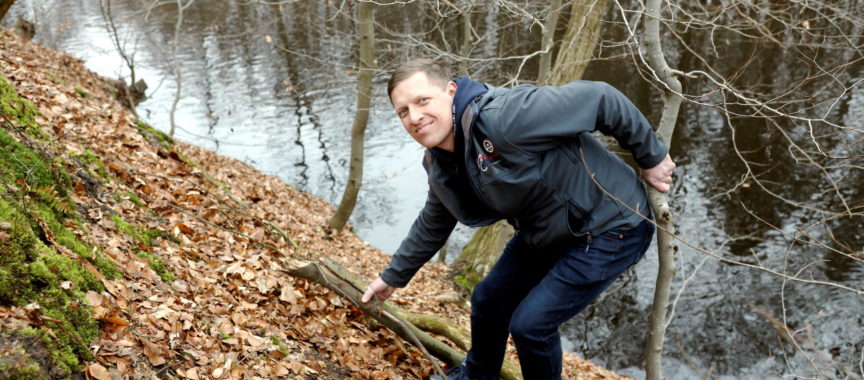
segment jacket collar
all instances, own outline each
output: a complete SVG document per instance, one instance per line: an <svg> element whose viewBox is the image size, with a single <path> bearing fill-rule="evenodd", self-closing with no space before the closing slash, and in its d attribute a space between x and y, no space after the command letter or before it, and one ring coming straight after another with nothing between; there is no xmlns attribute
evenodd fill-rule
<svg viewBox="0 0 864 380"><path fill-rule="evenodd" d="M470 108L471 103L477 98L488 92L488 88L485 84L471 80L466 76L453 79L457 86L457 91L454 96L451 113L455 145L455 149L454 153L456 157L461 157L464 147L464 138L463 121L466 116L470 118L476 111L466 115L466 111ZM433 152L441 154L445 151L438 152L439 148L432 148Z"/></svg>
<svg viewBox="0 0 864 380"><path fill-rule="evenodd" d="M455 79L454 81L457 86L457 91L454 97L452 113L454 129L455 128L459 129L457 121L461 120L466 109L478 96L485 94L489 89L483 84L472 80L464 76Z"/></svg>

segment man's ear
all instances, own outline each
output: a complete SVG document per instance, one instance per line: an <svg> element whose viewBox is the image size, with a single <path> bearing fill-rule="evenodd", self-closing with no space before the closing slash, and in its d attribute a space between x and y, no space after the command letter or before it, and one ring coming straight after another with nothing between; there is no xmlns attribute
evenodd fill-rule
<svg viewBox="0 0 864 380"><path fill-rule="evenodd" d="M451 81L447 84L447 91L448 95L453 96L454 96L458 88L457 84L455 82Z"/></svg>

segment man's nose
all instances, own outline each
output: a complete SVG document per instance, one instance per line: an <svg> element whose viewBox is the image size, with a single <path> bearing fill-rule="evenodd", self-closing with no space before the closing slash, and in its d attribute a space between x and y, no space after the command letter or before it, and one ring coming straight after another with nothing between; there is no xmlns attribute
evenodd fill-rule
<svg viewBox="0 0 864 380"><path fill-rule="evenodd" d="M422 117L422 113L417 109L413 107L409 107L408 110L409 116L408 114L409 119L412 124L415 123L419 122Z"/></svg>

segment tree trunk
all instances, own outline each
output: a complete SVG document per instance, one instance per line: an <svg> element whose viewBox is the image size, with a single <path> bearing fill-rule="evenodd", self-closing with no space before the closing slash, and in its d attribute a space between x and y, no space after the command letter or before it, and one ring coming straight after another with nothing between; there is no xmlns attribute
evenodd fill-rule
<svg viewBox="0 0 864 380"><path fill-rule="evenodd" d="M550 11L545 22L542 40L542 49L546 52L541 55L541 57L539 65L538 74L536 82L538 86L546 84L546 80L550 72L552 57L552 50L554 46L554 37L557 26L560 13L561 4L561 0L552 0L550 7Z"/></svg>
<svg viewBox="0 0 864 380"><path fill-rule="evenodd" d="M645 349L646 367L646 379L651 380L663 379L662 368L662 351L666 328L666 318L670 294L671 282L675 272L675 243L672 237L675 233L673 218L669 207L667 195L656 190L648 184L650 201L657 223L659 266L653 302L649 318L649 330ZM659 23L661 0L649 0L645 12L645 37L644 44L648 62L656 77L652 79L659 81L665 87L663 112L657 130L660 140L671 148L671 140L682 99L680 95L682 88L681 84L668 65L662 51Z"/></svg>
<svg viewBox="0 0 864 380"><path fill-rule="evenodd" d="M360 53L358 79L358 93L357 108L352 128L351 156L348 180L339 206L336 212L328 222L329 226L336 230L341 230L347 222L354 209L362 181L365 131L369 115L369 111L371 104L371 85L374 68L374 17L373 13L375 4L371 2L360 2L358 14L359 19Z"/></svg>
<svg viewBox="0 0 864 380"><path fill-rule="evenodd" d="M460 70L460 75L464 76L468 76L468 59L471 50L472 36L471 15L466 8L466 10L462 15L462 41L460 49L461 60L459 64Z"/></svg>
<svg viewBox="0 0 864 380"><path fill-rule="evenodd" d="M2 20L8 12L12 5L14 4L15 0L0 0L0 20Z"/></svg>
<svg viewBox="0 0 864 380"><path fill-rule="evenodd" d="M178 57L178 42L180 37L180 33L184 15L185 9L192 5L195 0L190 0L184 5L181 0L176 0L178 10L177 19L175 25L172 51L172 55L174 62L174 73L176 89L175 90L175 95L169 113L170 127L169 136L174 137L176 127L175 114L181 97L182 89L182 72L179 58Z"/></svg>
<svg viewBox="0 0 864 380"><path fill-rule="evenodd" d="M581 78L599 40L601 21L608 4L608 0L576 0L572 6L566 33L552 72L546 81L550 84L561 85Z"/></svg>
<svg viewBox="0 0 864 380"><path fill-rule="evenodd" d="M454 280L462 295L470 295L475 285L483 279L498 259L508 241L514 235L514 229L506 221L502 220L490 226L482 227L477 230L469 242L452 265L455 272Z"/></svg>

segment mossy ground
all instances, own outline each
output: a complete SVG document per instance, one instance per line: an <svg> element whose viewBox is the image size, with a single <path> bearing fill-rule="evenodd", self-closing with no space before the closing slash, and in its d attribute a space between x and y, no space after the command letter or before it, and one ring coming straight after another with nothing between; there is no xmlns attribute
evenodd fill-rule
<svg viewBox="0 0 864 380"><path fill-rule="evenodd" d="M92 317L92 312L85 299L86 291L102 292L104 288L98 277L115 278L119 273L115 266L96 249L81 240L74 230L82 225L74 203L69 196L74 183L67 174L64 161L51 158L43 150L37 149L46 135L35 121L36 107L28 101L21 98L5 78L0 77L0 110L12 123L3 120L0 136L0 180L4 185L0 188L0 305L13 306L33 305L32 309L41 323L37 330L51 332L39 335L51 352L51 357L55 366L68 374L80 371L82 362L91 358L87 345L100 334L99 322ZM17 367L22 377L32 368L28 365ZM95 267L99 273L91 273L86 266Z"/></svg>
<svg viewBox="0 0 864 380"><path fill-rule="evenodd" d="M122 233L129 235L135 242L139 243L139 249L136 250L136 255L141 258L147 259L150 267L158 274L163 281L170 281L175 279L175 275L168 270L163 260L151 252L151 248L156 238L161 237L169 239L177 239L169 234L159 230L150 229L138 226L127 222L117 215L112 215L111 219L115 224L118 230Z"/></svg>
<svg viewBox="0 0 864 380"><path fill-rule="evenodd" d="M86 169L91 176L105 179L109 178L109 170L105 165L93 151L87 149L83 153L72 156L80 160L82 164L84 164Z"/></svg>
<svg viewBox="0 0 864 380"><path fill-rule="evenodd" d="M140 133L146 140L152 144L158 145L169 151L173 150L174 141L171 137L146 123L140 120L135 123L138 128Z"/></svg>
<svg viewBox="0 0 864 380"><path fill-rule="evenodd" d="M19 126L23 128L30 134L44 138L46 135L35 120L36 117L39 113L36 107L30 102L19 97L16 90L4 77L0 76L0 111L4 116L9 117Z"/></svg>

